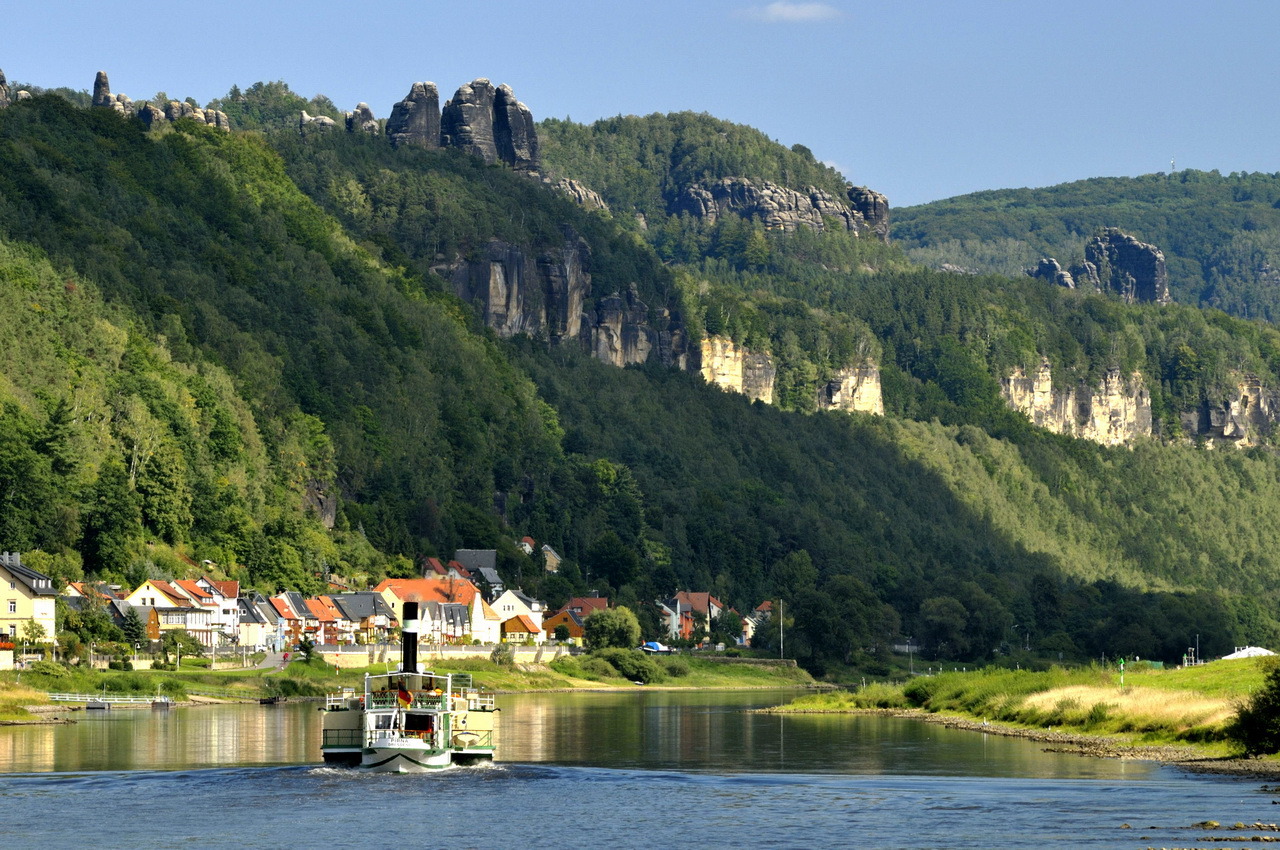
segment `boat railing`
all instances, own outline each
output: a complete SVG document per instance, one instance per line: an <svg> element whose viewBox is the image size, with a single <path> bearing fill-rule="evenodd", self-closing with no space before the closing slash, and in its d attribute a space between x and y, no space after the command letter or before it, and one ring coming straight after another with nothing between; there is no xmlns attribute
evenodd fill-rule
<svg viewBox="0 0 1280 850"><path fill-rule="evenodd" d="M468 690L464 695L467 701L467 705L468 709L473 710L492 711L496 709L495 700L495 695L491 692L485 692L473 690Z"/></svg>
<svg viewBox="0 0 1280 850"><path fill-rule="evenodd" d="M344 687L343 691L336 693L327 693L325 697L325 710L337 710L350 708L350 700L354 699L355 695L354 689Z"/></svg>

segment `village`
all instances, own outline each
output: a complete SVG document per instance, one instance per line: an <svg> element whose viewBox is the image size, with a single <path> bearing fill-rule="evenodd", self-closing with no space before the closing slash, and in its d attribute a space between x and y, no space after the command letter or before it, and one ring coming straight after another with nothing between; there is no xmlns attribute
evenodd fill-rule
<svg viewBox="0 0 1280 850"><path fill-rule="evenodd" d="M213 666L247 666L250 654L283 655L304 646L338 667L364 667L399 641L405 601L419 602L421 644L451 657L486 657L500 644L519 651L521 660L546 661L582 646L586 618L611 606L607 597L595 594L571 598L556 610L516 588L506 588L496 568L496 550L461 549L447 562L430 556L422 561L422 577L385 579L366 591L332 587L329 593L310 596L288 590L269 595L208 574L188 579L148 579L131 589L99 582L74 581L58 588L53 580L23 564L19 553L0 552L0 587L8 586L0 615L0 670L17 669L59 647L64 657L78 654L92 666L122 665L137 669L150 668L157 653L167 658L169 649L210 656ZM655 603L662 631L647 647L665 652L662 640L686 646L706 633L706 626L731 610L709 592L680 591ZM98 619L97 640L82 637L79 653L64 642L67 614ZM734 643L744 647L772 612L767 600L747 616L734 615L743 625ZM542 548L549 571L561 560L552 549ZM527 537L517 543L529 552L536 543Z"/></svg>

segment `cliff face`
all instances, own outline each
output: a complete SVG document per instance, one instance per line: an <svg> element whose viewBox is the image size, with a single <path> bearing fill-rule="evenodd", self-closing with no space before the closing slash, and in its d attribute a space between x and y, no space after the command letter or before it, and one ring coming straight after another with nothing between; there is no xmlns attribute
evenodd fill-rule
<svg viewBox="0 0 1280 850"><path fill-rule="evenodd" d="M818 408L824 410L833 409L838 410L864 412L880 415L884 414L883 398L879 370L875 364L864 364L863 366L847 368L839 372L819 390Z"/></svg>
<svg viewBox="0 0 1280 850"><path fill-rule="evenodd" d="M701 343L697 368L705 381L744 395L753 400L757 400L772 404L776 369L769 355L754 353L738 345L728 338L717 336L707 336Z"/></svg>
<svg viewBox="0 0 1280 850"><path fill-rule="evenodd" d="M1054 432L1091 440L1106 445L1121 445L1130 443L1137 437L1151 435L1152 429L1150 397L1139 372L1125 377L1118 369L1109 371L1099 386L1055 390L1052 383L1051 365L1045 359L1033 377L1020 368L1002 382L1002 391L1005 399L1012 407L1026 414L1034 424Z"/></svg>
<svg viewBox="0 0 1280 850"><path fill-rule="evenodd" d="M687 362L684 328L663 308L652 318L648 305L641 301L634 287L623 293L600 298L588 308L592 285L590 270L590 248L585 240L570 231L560 245L537 256L530 256L522 247L497 240L489 241L483 259L467 261L460 259L434 267L435 272L450 281L457 296L476 306L487 325L504 338L523 333L546 338L552 345L575 341L599 359L617 366L644 362L654 355L667 364L685 369Z"/></svg>
<svg viewBox="0 0 1280 850"><path fill-rule="evenodd" d="M1234 393L1218 404L1204 404L1199 409L1182 414L1181 420L1184 431L1207 439L1216 443L1246 447L1260 444L1275 433L1280 415L1280 392L1263 387L1258 377L1250 375L1241 380Z"/></svg>
<svg viewBox="0 0 1280 850"><path fill-rule="evenodd" d="M1127 303L1148 302L1166 304L1171 303L1165 257L1158 247L1143 242L1114 228L1106 228L1086 242L1084 264L1072 269L1076 281L1081 285L1087 280L1096 290L1118 293Z"/></svg>

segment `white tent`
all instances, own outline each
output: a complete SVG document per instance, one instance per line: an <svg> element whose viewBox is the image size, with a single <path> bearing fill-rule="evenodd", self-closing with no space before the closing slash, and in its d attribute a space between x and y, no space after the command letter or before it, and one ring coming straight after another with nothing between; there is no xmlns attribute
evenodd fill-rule
<svg viewBox="0 0 1280 850"><path fill-rule="evenodd" d="M1223 657L1222 660L1233 660L1247 658L1276 655L1275 652L1260 647L1252 646L1237 648L1236 651Z"/></svg>

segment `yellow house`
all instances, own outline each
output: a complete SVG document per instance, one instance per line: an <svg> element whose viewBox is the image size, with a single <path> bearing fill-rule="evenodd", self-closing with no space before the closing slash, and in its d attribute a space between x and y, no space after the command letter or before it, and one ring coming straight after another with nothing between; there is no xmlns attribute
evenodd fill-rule
<svg viewBox="0 0 1280 850"><path fill-rule="evenodd" d="M22 565L19 553L2 552L0 556L0 632L9 641L21 643L24 624L33 620L43 628L46 640L52 641L55 635L55 601L57 593L50 578Z"/></svg>

